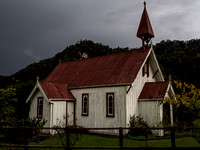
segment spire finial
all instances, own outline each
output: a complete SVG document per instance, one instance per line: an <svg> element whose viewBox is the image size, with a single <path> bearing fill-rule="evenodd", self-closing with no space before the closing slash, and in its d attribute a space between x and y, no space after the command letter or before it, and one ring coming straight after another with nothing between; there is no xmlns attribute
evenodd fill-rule
<svg viewBox="0 0 200 150"><path fill-rule="evenodd" d="M144 1L144 8L146 8L146 1Z"/></svg>

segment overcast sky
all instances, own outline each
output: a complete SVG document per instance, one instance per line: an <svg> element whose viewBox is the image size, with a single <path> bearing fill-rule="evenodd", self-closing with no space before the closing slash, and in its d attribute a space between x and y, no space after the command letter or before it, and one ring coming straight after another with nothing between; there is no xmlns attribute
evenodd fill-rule
<svg viewBox="0 0 200 150"><path fill-rule="evenodd" d="M133 48L141 46L141 41L136 36L136 34L143 9L143 0L0 0L0 75L10 75L32 63L47 58L52 57L57 53L62 51L66 47L76 43L82 39L86 39L107 45L113 48L120 47L124 48L125 47ZM200 0L146 0L147 4L147 9L155 36L153 40L154 44L166 39L175 40L187 40L200 38Z"/></svg>

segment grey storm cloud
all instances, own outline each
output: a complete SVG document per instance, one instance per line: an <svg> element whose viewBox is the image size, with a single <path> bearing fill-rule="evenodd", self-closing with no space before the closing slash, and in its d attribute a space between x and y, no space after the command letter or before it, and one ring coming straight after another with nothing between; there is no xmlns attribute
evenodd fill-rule
<svg viewBox="0 0 200 150"><path fill-rule="evenodd" d="M81 40L87 39L113 47L128 47L132 48L141 46L141 41L136 36L136 34L143 9L143 1L139 0L66 0L0 0L0 75L9 75L21 69L34 62L37 62L42 59L54 56L57 53L63 50L64 48ZM166 39L175 40L187 40L200 37L200 21L198 21L200 14L199 10L200 4L200 0L166 0L146 0L147 4L147 9L155 35L152 43L156 43Z"/></svg>

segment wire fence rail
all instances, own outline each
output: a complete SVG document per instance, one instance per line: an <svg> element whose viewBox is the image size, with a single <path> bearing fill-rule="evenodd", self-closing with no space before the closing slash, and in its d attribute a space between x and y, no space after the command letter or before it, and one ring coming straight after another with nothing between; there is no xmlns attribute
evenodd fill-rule
<svg viewBox="0 0 200 150"><path fill-rule="evenodd" d="M47 127L12 127L0 126L0 133L6 131L11 131L9 132L16 131L20 131L21 134L23 139L23 144L10 144L1 143L0 141L0 147L9 148L24 148L22 149L27 150L30 148L35 148L37 149L41 148L41 149L45 148L60 149L69 149L67 150L76 149L121 149L119 150L126 149L176 149L199 149L200 147L177 147L176 144L176 131L177 129L172 127L166 128L149 128L152 130L157 130L168 131L171 143L169 147L148 147L147 144L148 139L148 135L143 135L147 138L145 138L146 142L146 146L144 147L138 147L128 146L124 145L124 138L125 140L124 134L127 130L129 131L132 129L141 129L139 128L129 128L125 127L113 128L85 128L65 127L66 128L59 127L55 127L51 128ZM109 131L116 130L115 135L118 139L118 146L77 146L71 145L70 140L70 135L71 133L76 134L95 132L100 130ZM29 143L30 134L33 134L33 132L44 131L44 130L53 131L55 131L54 134L59 134L59 130L60 131L63 131L61 133L66 137L65 141L65 145L61 146L40 145L33 145ZM200 128L188 128L183 130L188 130L192 131L192 137L195 138L200 144ZM99 133L101 132L96 132Z"/></svg>

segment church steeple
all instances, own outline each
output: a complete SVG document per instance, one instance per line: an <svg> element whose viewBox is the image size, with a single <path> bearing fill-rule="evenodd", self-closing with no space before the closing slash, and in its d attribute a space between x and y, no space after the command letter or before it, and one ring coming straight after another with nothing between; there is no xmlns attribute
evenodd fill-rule
<svg viewBox="0 0 200 150"><path fill-rule="evenodd" d="M144 8L142 16L140 22L137 33L137 37L140 38L141 38L142 42L142 47L145 49L146 46L148 46L148 44L152 37L153 39L154 35L153 31L148 15L146 8L146 3L144 0Z"/></svg>

